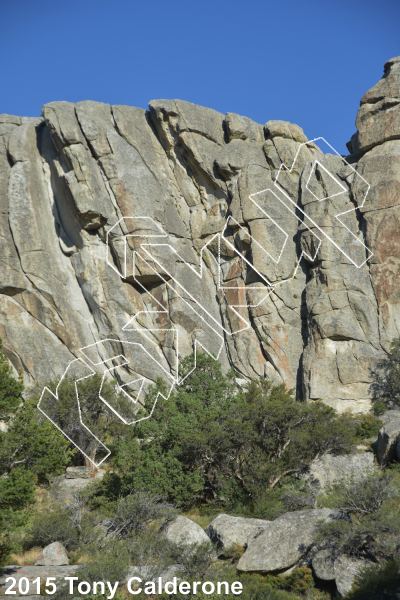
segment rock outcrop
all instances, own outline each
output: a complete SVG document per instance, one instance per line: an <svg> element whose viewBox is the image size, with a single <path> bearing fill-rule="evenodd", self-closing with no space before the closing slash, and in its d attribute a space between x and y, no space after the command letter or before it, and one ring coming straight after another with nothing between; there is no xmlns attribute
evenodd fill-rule
<svg viewBox="0 0 400 600"><path fill-rule="evenodd" d="M149 111L129 106L110 106L96 101L47 103L39 119L0 115L0 333L6 353L16 370L22 369L26 385L60 378L71 361L83 357L102 372L111 367L121 386L133 381L154 382L160 373L175 382L177 360L190 353L196 345L218 355L225 370L232 364L240 380L263 376L296 388L298 396L310 401L320 399L339 410L364 411L370 407L370 369L389 351L391 340L400 334L400 57L386 62L383 79L362 98L357 118L358 133L349 144L351 154L345 158L308 141L300 127L286 122L268 120L265 127L237 114L219 112L179 100L150 101Z"/></svg>
<svg viewBox="0 0 400 600"><path fill-rule="evenodd" d="M239 571L269 573L283 572L296 565L311 549L321 526L343 517L339 510L326 508L324 509L313 509L286 513L274 520L257 536L251 542L246 551L239 560L237 567Z"/></svg>

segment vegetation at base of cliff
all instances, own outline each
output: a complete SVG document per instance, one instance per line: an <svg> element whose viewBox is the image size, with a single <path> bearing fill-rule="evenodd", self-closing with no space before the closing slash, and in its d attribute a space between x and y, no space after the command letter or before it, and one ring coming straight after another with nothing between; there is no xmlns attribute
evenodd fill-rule
<svg viewBox="0 0 400 600"><path fill-rule="evenodd" d="M22 403L22 393L24 389L21 373L19 373L19 377L17 380L12 374L12 368L8 361L8 360L2 349L2 341L0 338L0 420L8 420L12 412Z"/></svg>
<svg viewBox="0 0 400 600"><path fill-rule="evenodd" d="M181 509L207 503L228 508L239 507L255 507L263 495L268 494L286 478L302 471L316 458L328 452L335 454L347 453L354 448L355 434L355 420L348 415L337 415L334 410L321 402L307 403L295 401L292 390L286 390L284 384L275 386L268 380L262 379L249 383L244 391L237 391L233 372L223 375L219 364L209 356L202 354L197 356L197 369L189 374L184 384L165 401L159 403L151 419L143 421L136 426L136 437L121 437L113 442L111 462L115 471L105 476L98 493L98 502L113 500L134 488L162 494ZM160 380L151 391L147 401L151 407L158 392L164 392L163 384ZM183 376L191 369L190 356L183 364Z"/></svg>
<svg viewBox="0 0 400 600"><path fill-rule="evenodd" d="M26 524L29 517L29 508L35 501L34 493L37 485L47 482L50 475L63 472L76 450L70 448L70 444L37 409L33 402L23 402L22 396L23 388L21 377L17 380L12 376L12 372L2 351L0 339L0 404L1 410L7 411L6 419L7 431L0 431L0 475L1 479L0 494L0 561L14 548L9 539L9 532Z"/></svg>
<svg viewBox="0 0 400 600"><path fill-rule="evenodd" d="M341 510L345 518L321 527L319 542L335 556L343 554L375 560L375 565L357 575L349 600L392 597L399 578L400 504L400 470L395 462L380 472L323 492L315 481L297 477L317 458L327 453L342 454L355 450L355 444L375 437L383 422L371 414L358 416L340 415L321 402L305 403L296 401L292 391L263 379L250 382L245 389L238 391L232 371L223 376L219 363L201 353L197 358L197 369L190 374L192 357L181 363L186 382L157 407L152 419L143 421L134 428L125 428L97 399L100 378L84 380L80 389L83 410L97 434L104 433L112 451L106 476L83 491L74 493L72 502L68 506L48 497L44 505L34 508L36 486L49 487L50 478L82 459L69 443L36 409L37 396L23 402L21 388L7 369L0 370L0 389L14 390L19 403L9 403L7 417L8 431L0 433L0 465L3 478L0 490L0 549L3 559L16 548L27 549L59 541L69 550L70 561L84 565L86 580L122 580L129 564L151 567L152 576L157 576L180 559L180 574L186 580L241 581L245 587L241 597L250 600L293 600L297 598L324 600L330 597L329 593L316 589L310 568L302 567L285 576L238 574L236 564L241 554L238 548L224 554L223 559L215 564L213 547L193 547L191 551L165 540L160 545L159 528L179 510L189 509L200 516L214 516L222 510L239 515L272 519L285 512L327 506ZM63 418L69 423L75 400L74 381L66 379L61 387ZM111 402L121 401L112 381L102 391ZM164 388L161 380L150 390L147 402L152 406L156 394ZM197 593L196 598L211 598L215 596Z"/></svg>

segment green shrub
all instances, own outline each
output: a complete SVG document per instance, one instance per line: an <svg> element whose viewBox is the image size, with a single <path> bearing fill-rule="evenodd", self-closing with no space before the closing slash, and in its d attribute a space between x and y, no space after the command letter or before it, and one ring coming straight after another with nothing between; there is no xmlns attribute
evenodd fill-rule
<svg viewBox="0 0 400 600"><path fill-rule="evenodd" d="M129 562L130 556L125 544L119 540L111 538L104 541L101 547L95 545L90 548L90 557L85 563L79 573L80 580L88 581L90 583L97 581L109 581L113 584L117 581L123 580L127 575L129 571Z"/></svg>
<svg viewBox="0 0 400 600"><path fill-rule="evenodd" d="M63 510L58 509L36 514L29 529L29 533L32 541L32 546L46 546L51 543L57 541L61 543L68 549L74 549L78 547L79 535L78 529L74 527Z"/></svg>
<svg viewBox="0 0 400 600"><path fill-rule="evenodd" d="M382 404L386 409L397 409L400 405L400 337L392 341L389 356L381 360L372 372L373 381L370 387L372 394L372 399L374 403L378 404L378 410L382 410Z"/></svg>
<svg viewBox="0 0 400 600"><path fill-rule="evenodd" d="M216 556L215 548L208 542L206 541L199 544L195 543L190 545L172 545L170 550L172 561L179 564L181 576L184 580L196 577L204 579L207 572L210 567L215 560Z"/></svg>
<svg viewBox="0 0 400 600"><path fill-rule="evenodd" d="M333 554L359 555L366 552L380 559L389 559L396 555L397 549L397 540L400 535L400 488L391 472L368 475L357 482L342 486L336 493L336 507L341 509L346 518L332 522L323 526L316 541L331 547Z"/></svg>
<svg viewBox="0 0 400 600"><path fill-rule="evenodd" d="M161 493L180 508L210 503L230 511L244 510L247 505L255 509L261 496L283 482L285 478L300 472L317 457L327 453L340 454L353 450L355 437L355 422L349 415L337 415L333 409L320 402L309 404L295 401L292 390L286 390L284 385L274 386L270 381L263 379L249 383L244 391L237 391L233 372L223 375L219 363L207 355L197 354L197 369L191 372L193 356L182 361L182 375L187 376L182 385L164 401L158 404L152 418L139 423L136 428L136 438L118 438L113 448L115 473L103 479L101 491L110 501L116 501L119 495L126 495L133 488L147 490L152 493ZM158 393L164 389L160 380L156 387L150 390L146 403L152 405Z"/></svg>
<svg viewBox="0 0 400 600"><path fill-rule="evenodd" d="M380 429L384 426L384 422L373 414L368 413L356 417L356 435L359 440L363 440L372 438L376 438L378 434Z"/></svg>
<svg viewBox="0 0 400 600"><path fill-rule="evenodd" d="M367 567L357 574L354 581L352 591L345 597L349 600L394 600L400 598L400 564L398 560L394 561L392 560L381 566L373 566Z"/></svg>
<svg viewBox="0 0 400 600"><path fill-rule="evenodd" d="M22 395L24 388L22 377L22 373L19 373L19 377L17 380L12 374L12 368L7 358L2 349L2 341L0 338L0 420L7 420L10 418L10 414L14 412L23 400Z"/></svg>
<svg viewBox="0 0 400 600"><path fill-rule="evenodd" d="M288 591L297 594L303 594L307 591L315 587L315 584L311 569L306 566L295 569L291 574L278 576L268 575L266 577L266 581L270 584L272 589L276 589Z"/></svg>
<svg viewBox="0 0 400 600"><path fill-rule="evenodd" d="M387 408L384 403L383 400L378 400L374 403L373 407L373 411L374 415L379 417L379 416L384 414L387 410Z"/></svg>

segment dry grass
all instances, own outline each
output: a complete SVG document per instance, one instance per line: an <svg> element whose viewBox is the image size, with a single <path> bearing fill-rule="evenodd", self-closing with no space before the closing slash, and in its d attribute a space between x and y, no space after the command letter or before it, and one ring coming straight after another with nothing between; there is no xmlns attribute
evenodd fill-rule
<svg viewBox="0 0 400 600"><path fill-rule="evenodd" d="M19 565L34 565L38 557L43 549L40 547L35 547L26 551L10 554L10 564Z"/></svg>

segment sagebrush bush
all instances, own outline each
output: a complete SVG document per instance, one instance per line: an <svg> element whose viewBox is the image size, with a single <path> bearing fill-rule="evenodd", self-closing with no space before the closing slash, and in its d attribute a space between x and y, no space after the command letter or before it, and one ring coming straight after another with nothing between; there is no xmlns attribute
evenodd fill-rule
<svg viewBox="0 0 400 600"><path fill-rule="evenodd" d="M127 576L130 566L130 556L125 544L119 540L111 538L104 541L100 547L96 544L89 548L90 551L89 556L79 573L80 580L91 582L100 581L115 583L117 581L121 581Z"/></svg>
<svg viewBox="0 0 400 600"><path fill-rule="evenodd" d="M29 529L32 545L42 546L43 547L53 542L57 541L63 544L67 549L72 550L78 547L79 537L79 533L77 528L73 526L62 509L58 508L45 512L36 514L31 524Z"/></svg>

